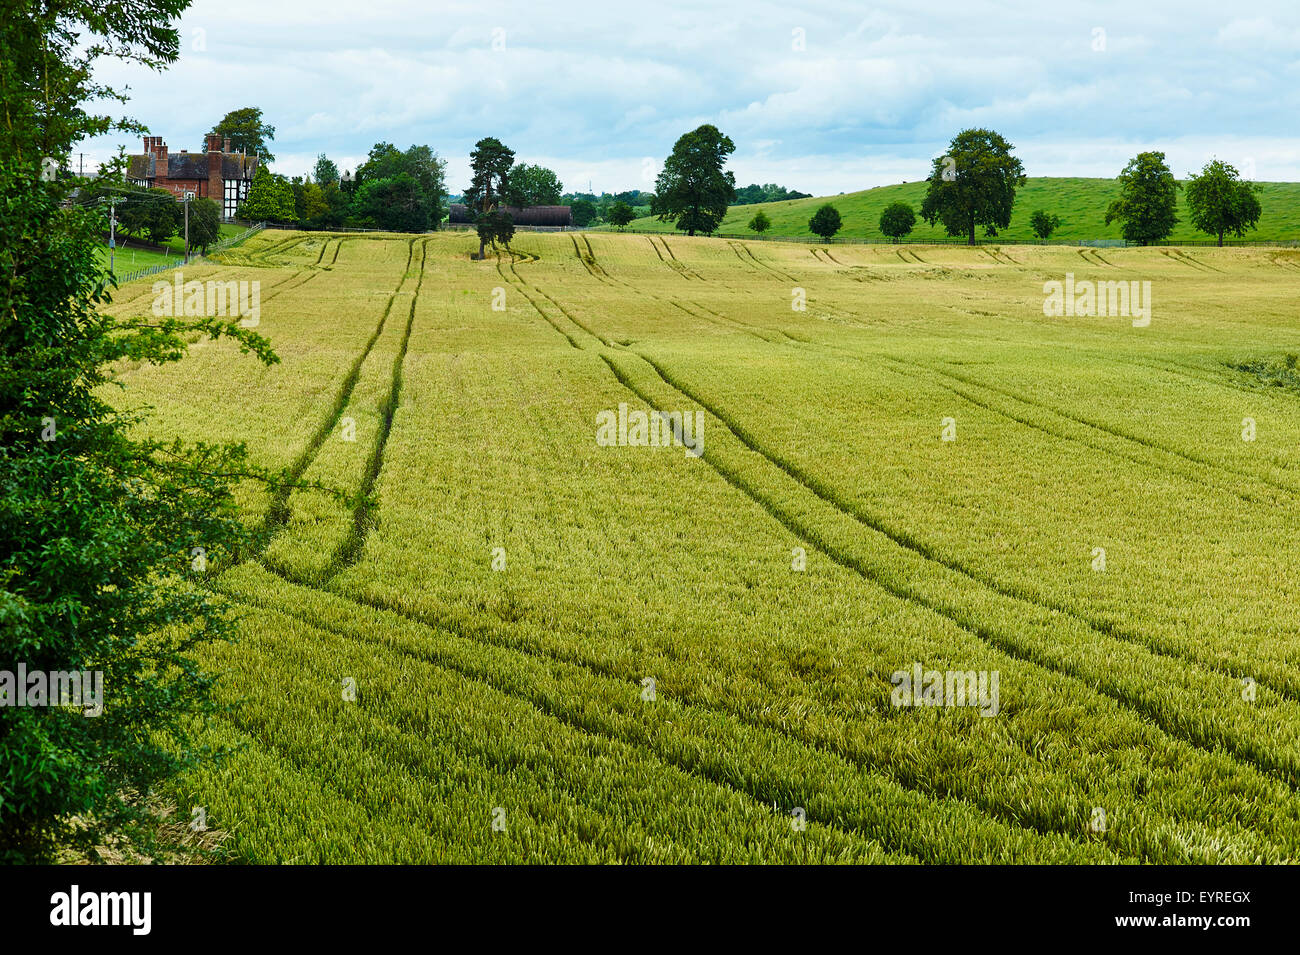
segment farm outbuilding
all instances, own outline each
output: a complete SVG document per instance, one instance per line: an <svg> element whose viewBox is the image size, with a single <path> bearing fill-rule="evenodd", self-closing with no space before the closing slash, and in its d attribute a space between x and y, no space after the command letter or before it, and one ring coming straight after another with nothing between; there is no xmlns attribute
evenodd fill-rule
<svg viewBox="0 0 1300 955"><path fill-rule="evenodd" d="M503 211L510 214L516 226L561 227L569 227L573 225L571 207L566 205L541 205L520 208L511 206L502 207ZM468 206L458 203L450 205L449 218L450 224L469 224L471 220Z"/></svg>

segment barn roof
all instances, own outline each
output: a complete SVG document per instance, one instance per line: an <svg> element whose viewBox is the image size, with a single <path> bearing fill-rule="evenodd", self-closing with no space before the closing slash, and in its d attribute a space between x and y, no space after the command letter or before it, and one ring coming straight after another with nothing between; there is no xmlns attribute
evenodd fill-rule
<svg viewBox="0 0 1300 955"><path fill-rule="evenodd" d="M525 207L504 206L502 210L511 215L516 226L572 226L572 214L571 207L566 205L540 205ZM449 208L449 222L454 223L470 223L471 219L468 207L462 203L454 203Z"/></svg>

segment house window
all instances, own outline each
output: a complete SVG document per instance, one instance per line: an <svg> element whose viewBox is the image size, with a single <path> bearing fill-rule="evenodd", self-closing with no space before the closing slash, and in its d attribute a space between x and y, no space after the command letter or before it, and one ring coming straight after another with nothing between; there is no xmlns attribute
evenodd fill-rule
<svg viewBox="0 0 1300 955"><path fill-rule="evenodd" d="M235 216L238 205L246 199L248 194L248 180L237 179L231 180L224 180L224 217L232 220Z"/></svg>

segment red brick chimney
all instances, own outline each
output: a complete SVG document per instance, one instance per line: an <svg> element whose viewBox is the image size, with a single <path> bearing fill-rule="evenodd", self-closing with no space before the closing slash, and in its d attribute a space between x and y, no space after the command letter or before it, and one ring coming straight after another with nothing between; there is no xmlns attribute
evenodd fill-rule
<svg viewBox="0 0 1300 955"><path fill-rule="evenodd" d="M208 178L206 195L224 208L224 181L222 175L222 168L223 158L221 137L214 132L207 135L207 170Z"/></svg>
<svg viewBox="0 0 1300 955"><path fill-rule="evenodd" d="M228 136L223 139L223 153L231 153L231 140Z"/></svg>
<svg viewBox="0 0 1300 955"><path fill-rule="evenodd" d="M166 179L168 176L168 149L161 137L154 137L154 150L156 158L155 171L155 179Z"/></svg>

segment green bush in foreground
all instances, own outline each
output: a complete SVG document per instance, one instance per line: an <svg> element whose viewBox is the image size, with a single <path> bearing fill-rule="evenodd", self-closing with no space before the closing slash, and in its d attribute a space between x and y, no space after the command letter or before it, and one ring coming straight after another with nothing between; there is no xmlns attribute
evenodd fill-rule
<svg viewBox="0 0 1300 955"><path fill-rule="evenodd" d="M111 119L85 115L79 104L116 94L89 81L88 59L77 52L86 32L100 34L122 55L156 66L176 59L178 33L169 27L187 0L149 0L127 6L100 0L81 6L82 23L33 0L23 0L0 25L0 105L13 122L0 132L0 694L8 705L0 706L0 862L28 862L50 858L56 841L71 836L99 846L108 831L142 818L140 804L152 785L197 758L192 717L211 711L210 682L192 655L196 645L226 636L229 625L198 578L207 565L242 546L246 535L234 509L229 476L244 470L244 448L141 441L131 435L139 416L118 413L100 397L114 363L123 358L160 365L181 358L193 333L231 337L269 363L275 359L266 342L231 319L113 318L101 313L111 290L95 246L106 220L101 206L63 206L79 180L46 181L44 157L64 158L75 140L113 128ZM90 673L90 684L61 706L58 692L28 693L39 684L16 682L20 667L31 673Z"/></svg>

